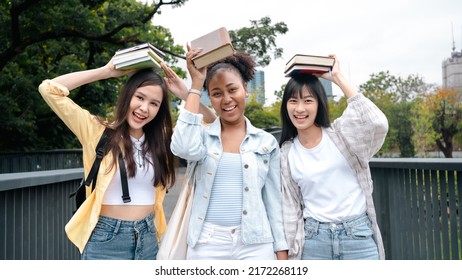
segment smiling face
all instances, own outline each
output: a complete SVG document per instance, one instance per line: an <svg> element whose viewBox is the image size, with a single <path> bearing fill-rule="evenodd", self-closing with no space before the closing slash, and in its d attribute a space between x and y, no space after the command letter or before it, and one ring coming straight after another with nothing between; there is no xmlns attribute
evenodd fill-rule
<svg viewBox="0 0 462 280"><path fill-rule="evenodd" d="M315 126L315 122L316 116L318 112L318 102L317 98L310 93L305 85L302 89L300 94L296 94L289 98L286 105L288 114L290 119L292 123L299 132L299 134L301 130L307 130Z"/></svg>
<svg viewBox="0 0 462 280"><path fill-rule="evenodd" d="M137 88L131 99L129 108L127 112L127 121L129 125L130 135L138 139L143 135L143 126L150 122L154 119L158 112L163 98L163 92L161 86L157 85L150 85Z"/></svg>
<svg viewBox="0 0 462 280"><path fill-rule="evenodd" d="M240 75L235 70L227 69L219 69L209 81L208 86L208 90L212 106L224 124L232 124L244 121L245 99L247 96L247 90Z"/></svg>

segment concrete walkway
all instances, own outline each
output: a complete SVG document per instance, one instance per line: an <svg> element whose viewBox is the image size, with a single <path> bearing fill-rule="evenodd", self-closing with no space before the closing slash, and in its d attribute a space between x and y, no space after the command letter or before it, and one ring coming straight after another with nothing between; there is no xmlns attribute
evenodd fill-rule
<svg viewBox="0 0 462 280"><path fill-rule="evenodd" d="M164 210L166 217L168 223L169 220L172 212L176 204L177 199L183 183L185 174L186 167L179 167L177 170L176 178L176 182L175 186L169 189L168 192L165 197L163 207L164 205Z"/></svg>

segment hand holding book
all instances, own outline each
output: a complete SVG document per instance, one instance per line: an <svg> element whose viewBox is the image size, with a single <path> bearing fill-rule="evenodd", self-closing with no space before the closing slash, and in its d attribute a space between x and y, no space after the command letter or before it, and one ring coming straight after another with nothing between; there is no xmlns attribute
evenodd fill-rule
<svg viewBox="0 0 462 280"><path fill-rule="evenodd" d="M199 68L195 65L193 61L202 50L201 48L192 48L188 43L187 45L186 63L188 70L188 71L191 77L192 83L191 88L199 90L203 88L207 71L206 67Z"/></svg>
<svg viewBox="0 0 462 280"><path fill-rule="evenodd" d="M196 67L199 68L205 67L213 63L226 57L234 54L234 50L228 31L224 26L220 28L215 30L197 38L191 41L191 49L201 48L203 50L191 59Z"/></svg>
<svg viewBox="0 0 462 280"><path fill-rule="evenodd" d="M340 70L340 63L336 55L332 54L327 57L333 58L334 62L329 72L326 72L317 74L315 75L319 77L330 81L337 85L341 90L344 94L347 99L352 97L356 95L357 91L353 88L349 82L344 76Z"/></svg>

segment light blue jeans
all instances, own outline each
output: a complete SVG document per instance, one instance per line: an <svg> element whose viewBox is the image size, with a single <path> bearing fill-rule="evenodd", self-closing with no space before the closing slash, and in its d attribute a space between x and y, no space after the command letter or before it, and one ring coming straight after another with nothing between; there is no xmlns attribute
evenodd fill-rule
<svg viewBox="0 0 462 280"><path fill-rule="evenodd" d="M371 259L375 260L379 259L377 244L373 238L373 234L370 221L365 213L357 217L344 221L336 223L326 223L317 221L311 218L307 218L304 225L305 233L305 241L301 259L305 260L362 260Z"/></svg>
<svg viewBox="0 0 462 280"><path fill-rule="evenodd" d="M104 216L100 216L97 224L91 235L82 255L82 260L155 260L158 250L157 237L153 219L153 213L144 218L134 221L128 221L120 220Z"/></svg>

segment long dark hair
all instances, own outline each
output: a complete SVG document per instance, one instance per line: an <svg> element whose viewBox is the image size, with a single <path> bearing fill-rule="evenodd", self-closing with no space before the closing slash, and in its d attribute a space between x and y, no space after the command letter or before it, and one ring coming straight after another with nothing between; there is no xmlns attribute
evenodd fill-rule
<svg viewBox="0 0 462 280"><path fill-rule="evenodd" d="M290 98L297 96L302 97L302 89L305 88L318 100L318 109L314 124L319 127L329 127L330 125L328 102L325 90L318 78L309 74L302 74L298 75L294 75L288 82L284 90L280 111L280 114L282 122L282 130L279 143L281 147L285 141L292 139L298 135L297 130L290 119L287 109L287 103Z"/></svg>
<svg viewBox="0 0 462 280"><path fill-rule="evenodd" d="M128 177L134 177L136 174L136 166L133 156L133 147L129 132L129 125L127 121L127 114L131 100L137 88L152 85L158 85L162 88L163 96L161 104L158 113L152 121L143 126L143 130L145 134L145 140L143 144L143 157L146 158L146 154L150 154L154 171L153 185L156 186L160 183L164 187L170 187L174 185L175 181L175 163L174 156L170 150L170 144L173 131L173 126L169 102L169 98L167 86L163 78L152 69L143 69L132 75L122 89L116 106L114 122L108 124L112 129L108 134L109 141L107 148L113 155L116 160L120 151L119 147L121 140L125 152L124 159L127 164ZM112 167L116 164L114 160Z"/></svg>

